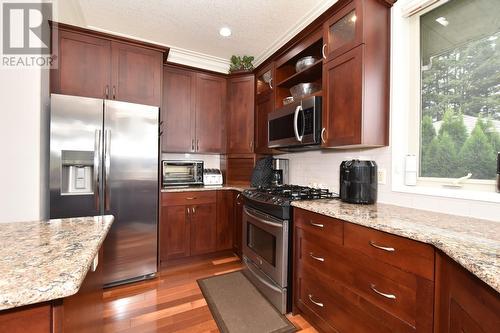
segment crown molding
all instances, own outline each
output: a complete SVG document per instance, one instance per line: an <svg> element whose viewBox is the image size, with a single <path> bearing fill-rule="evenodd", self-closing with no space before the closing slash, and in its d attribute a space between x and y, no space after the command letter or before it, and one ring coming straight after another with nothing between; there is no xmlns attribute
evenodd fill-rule
<svg viewBox="0 0 500 333"><path fill-rule="evenodd" d="M168 61L170 62L193 67L200 68L225 74L227 74L229 70L229 66L230 62L228 59L221 58L194 51L176 47L172 46L168 57Z"/></svg>
<svg viewBox="0 0 500 333"><path fill-rule="evenodd" d="M297 23L288 30L281 36L277 39L266 49L262 53L255 57L254 66L257 67L295 36L318 17L322 14L329 8L339 0L322 0L301 18L297 22Z"/></svg>

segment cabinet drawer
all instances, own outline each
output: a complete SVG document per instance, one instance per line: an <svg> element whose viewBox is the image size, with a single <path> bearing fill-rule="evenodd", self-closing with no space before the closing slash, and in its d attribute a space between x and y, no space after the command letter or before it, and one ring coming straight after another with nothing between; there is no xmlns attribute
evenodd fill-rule
<svg viewBox="0 0 500 333"><path fill-rule="evenodd" d="M357 225L350 223L344 223L344 243L345 247L358 251L370 257L392 265L401 269L421 276L430 280L434 280L434 251L433 247L422 243Z"/></svg>
<svg viewBox="0 0 500 333"><path fill-rule="evenodd" d="M343 332L416 332L414 327L383 311L374 306L363 298L342 285L312 272L305 265L297 276L297 281L298 285L296 299L296 303L297 307L308 315L312 313L316 317L322 320L334 331Z"/></svg>
<svg viewBox="0 0 500 333"><path fill-rule="evenodd" d="M192 191L188 192L184 192L162 193L161 198L161 202L162 206L192 205L207 204L216 203L216 191Z"/></svg>
<svg viewBox="0 0 500 333"><path fill-rule="evenodd" d="M296 259L298 262L310 265L315 271L335 275L336 271L338 271L339 256L340 246L333 243L317 237L311 232L303 229L297 226L294 231L295 235L295 243Z"/></svg>
<svg viewBox="0 0 500 333"><path fill-rule="evenodd" d="M343 244L343 222L339 220L319 214L300 209L294 209L294 224L298 227L302 228L306 231L317 237L320 237L336 244Z"/></svg>

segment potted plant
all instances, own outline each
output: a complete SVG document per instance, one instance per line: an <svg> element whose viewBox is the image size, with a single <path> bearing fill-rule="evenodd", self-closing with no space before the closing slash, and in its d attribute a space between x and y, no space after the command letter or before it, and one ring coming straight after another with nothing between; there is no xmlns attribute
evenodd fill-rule
<svg viewBox="0 0 500 333"><path fill-rule="evenodd" d="M254 67L253 66L252 62L255 58L252 56L242 56L244 57L233 55L230 60L231 61L230 66L230 70L229 68L230 73L234 73L247 72L252 71Z"/></svg>

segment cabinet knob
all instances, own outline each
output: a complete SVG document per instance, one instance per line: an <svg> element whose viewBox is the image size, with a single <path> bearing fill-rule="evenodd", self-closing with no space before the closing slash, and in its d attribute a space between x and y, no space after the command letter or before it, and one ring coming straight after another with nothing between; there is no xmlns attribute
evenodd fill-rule
<svg viewBox="0 0 500 333"><path fill-rule="evenodd" d="M116 98L116 88L117 87L113 86L113 94L112 99L115 100Z"/></svg>
<svg viewBox="0 0 500 333"><path fill-rule="evenodd" d="M395 248L391 247L384 246L378 245L372 241L369 242L369 243L371 246L384 251L390 252L394 252L395 250Z"/></svg>
<svg viewBox="0 0 500 333"><path fill-rule="evenodd" d="M196 151L199 151L199 141L201 140L197 139L196 142L197 140L196 145Z"/></svg>
<svg viewBox="0 0 500 333"><path fill-rule="evenodd" d="M108 99L109 97L109 87L110 86L106 85L105 90L105 99Z"/></svg>
<svg viewBox="0 0 500 333"><path fill-rule="evenodd" d="M326 143L325 135L326 133L326 128L322 128L321 135L321 137L322 143Z"/></svg>
<svg viewBox="0 0 500 333"><path fill-rule="evenodd" d="M323 44L322 49L322 55L323 59L326 59L327 58L325 52L325 51L327 44L325 44L327 43Z"/></svg>
<svg viewBox="0 0 500 333"><path fill-rule="evenodd" d="M195 151L195 139L192 139L192 143L191 148L192 151Z"/></svg>
<svg viewBox="0 0 500 333"><path fill-rule="evenodd" d="M196 212L196 210L194 206L192 208L192 213L195 214Z"/></svg>
<svg viewBox="0 0 500 333"><path fill-rule="evenodd" d="M308 297L311 302L316 305L320 307L324 307L324 304L320 302L318 302L313 299L313 295L311 294L309 294Z"/></svg>

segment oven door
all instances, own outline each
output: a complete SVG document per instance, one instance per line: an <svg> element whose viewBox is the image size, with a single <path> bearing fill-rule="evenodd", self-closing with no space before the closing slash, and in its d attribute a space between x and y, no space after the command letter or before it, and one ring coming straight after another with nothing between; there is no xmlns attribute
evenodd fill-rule
<svg viewBox="0 0 500 333"><path fill-rule="evenodd" d="M243 254L248 258L278 285L282 287L287 287L288 238L288 221L275 218L244 205L243 214Z"/></svg>

